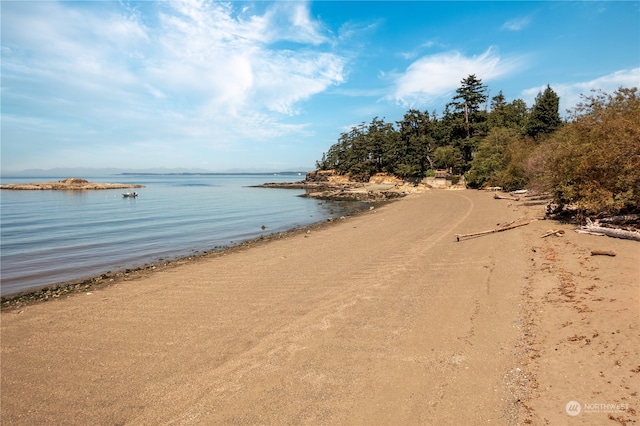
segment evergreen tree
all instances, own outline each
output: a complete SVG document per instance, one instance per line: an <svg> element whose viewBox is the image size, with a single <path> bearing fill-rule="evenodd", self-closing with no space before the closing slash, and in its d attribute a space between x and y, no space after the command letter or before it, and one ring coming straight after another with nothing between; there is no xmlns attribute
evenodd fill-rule
<svg viewBox="0 0 640 426"><path fill-rule="evenodd" d="M458 151L462 153L465 164L461 167L460 171L465 171L468 167L468 162L471 161L478 142L478 138L486 134L487 128L487 112L481 108L486 102L487 98L486 91L486 86L482 84L481 80L472 74L461 81L461 87L456 90L456 94L451 103L447 104L443 120L443 124L449 132L449 143L456 147Z"/></svg>
<svg viewBox="0 0 640 426"><path fill-rule="evenodd" d="M335 169L339 174L349 174L352 179L358 181L366 181L375 173L392 170L394 158L391 153L396 143L397 133L391 124L387 123L375 117L368 125L364 123L353 127L347 132L342 133L337 143L333 145L316 165L321 170Z"/></svg>
<svg viewBox="0 0 640 426"><path fill-rule="evenodd" d="M494 96L491 101L491 111L494 112L500 112L504 110L504 108L507 104L504 96L502 92L503 91L499 91L498 95Z"/></svg>
<svg viewBox="0 0 640 426"><path fill-rule="evenodd" d="M504 123L505 127L514 129L523 134L524 134L526 127L529 114L526 103L521 99L516 99L504 107Z"/></svg>
<svg viewBox="0 0 640 426"><path fill-rule="evenodd" d="M398 176L405 177L418 176L423 177L430 167L431 159L429 156L433 148L434 143L433 132L433 124L428 113L410 109L404 116L402 121L397 122L398 128L398 138L393 150L393 155L395 159L394 167L391 171Z"/></svg>
<svg viewBox="0 0 640 426"><path fill-rule="evenodd" d="M393 164L396 160L392 154L397 138L397 134L391 123L385 123L384 119L379 119L376 116L369 125L367 133L367 150L368 162L370 166L367 171L367 175L362 176L364 180L368 180L370 176L376 173L385 172L389 171L393 169Z"/></svg>
<svg viewBox="0 0 640 426"><path fill-rule="evenodd" d="M532 108L526 128L526 135L536 138L542 135L547 135L552 133L561 126L561 121L559 111L559 97L548 84L545 91L537 95L535 102Z"/></svg>
<svg viewBox="0 0 640 426"><path fill-rule="evenodd" d="M522 99L517 99L510 103L507 103L501 91L500 90L499 94L492 98L491 105L491 110L488 116L488 129L491 130L492 128L501 127L513 129L521 133L524 133L528 115L526 103Z"/></svg>
<svg viewBox="0 0 640 426"><path fill-rule="evenodd" d="M465 105L469 114L478 113L483 105L487 99L486 91L487 87L483 85L481 80L477 78L473 73L461 81L461 87L456 90L456 94L453 98L452 104L453 104L458 112L464 112Z"/></svg>

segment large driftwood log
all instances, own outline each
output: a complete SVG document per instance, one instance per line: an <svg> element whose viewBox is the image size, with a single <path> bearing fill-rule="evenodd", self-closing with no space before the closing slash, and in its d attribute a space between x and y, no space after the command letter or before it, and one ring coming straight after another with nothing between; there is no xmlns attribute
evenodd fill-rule
<svg viewBox="0 0 640 426"><path fill-rule="evenodd" d="M589 234L596 235L604 235L616 238L627 239L638 241L640 241L640 232L627 230L618 228L612 228L600 226L599 222L593 222L587 219L587 224L581 228L576 230L576 232Z"/></svg>

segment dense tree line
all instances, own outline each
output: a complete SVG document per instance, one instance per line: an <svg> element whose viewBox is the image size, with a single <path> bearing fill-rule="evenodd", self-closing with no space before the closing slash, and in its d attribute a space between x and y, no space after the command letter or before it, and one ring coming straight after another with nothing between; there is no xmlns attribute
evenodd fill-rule
<svg viewBox="0 0 640 426"><path fill-rule="evenodd" d="M494 132L509 134L514 138L528 137L534 142L540 137L551 133L562 125L558 109L559 98L550 87L539 94L531 110L520 98L508 103L501 92L491 99L490 110L488 106L487 87L474 75L469 75L461 84L452 100L447 104L443 116L439 117L434 113L411 109L397 123L388 123L376 116L369 124L362 123L341 134L337 143L331 146L316 165L319 170L335 169L339 173L348 174L355 180L367 180L375 173L384 172L407 178L425 177L431 169L450 169L457 174L463 174L472 169L475 156L487 137L495 137ZM472 185L481 186L491 177L476 173Z"/></svg>
<svg viewBox="0 0 640 426"><path fill-rule="evenodd" d="M606 211L610 213L640 209L640 111L637 88L627 89L621 88L612 95L600 93L583 97L583 102L574 109L566 121L561 120L559 112L559 97L550 86L538 94L530 109L521 98L508 103L501 91L489 100L486 86L474 74L464 78L440 118L435 113L410 109L399 122L389 123L375 116L369 124L362 123L343 133L315 165L320 171L333 169L358 181L367 181L373 174L384 172L406 179L420 179L433 174L436 169L450 169L454 175L464 175L469 187L499 186L509 190L533 186L552 192L560 204L573 204L587 212Z"/></svg>

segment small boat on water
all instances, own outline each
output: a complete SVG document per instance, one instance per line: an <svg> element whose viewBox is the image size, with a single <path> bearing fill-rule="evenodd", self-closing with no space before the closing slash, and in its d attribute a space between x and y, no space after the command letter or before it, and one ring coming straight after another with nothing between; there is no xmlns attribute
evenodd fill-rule
<svg viewBox="0 0 640 426"><path fill-rule="evenodd" d="M122 194L124 198L136 198L138 195L138 193L136 192L127 192Z"/></svg>

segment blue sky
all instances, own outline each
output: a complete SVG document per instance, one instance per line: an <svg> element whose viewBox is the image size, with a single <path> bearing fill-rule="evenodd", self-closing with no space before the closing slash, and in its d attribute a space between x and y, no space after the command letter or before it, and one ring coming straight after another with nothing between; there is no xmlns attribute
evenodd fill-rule
<svg viewBox="0 0 640 426"><path fill-rule="evenodd" d="M640 2L451 2L341 1L215 2L195 0L175 1L2 1L1 164L3 174L34 168L46 169L66 167L182 168L224 171L234 168L280 170L309 169L346 129L377 116L391 122L400 120L409 107L441 113L463 78L473 73L488 86L492 97L502 90L508 101L521 97L530 107L537 93L549 84L561 97L561 113L577 104L580 95L596 88L611 92L619 87L640 86Z"/></svg>

